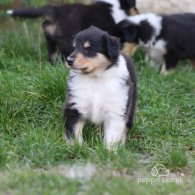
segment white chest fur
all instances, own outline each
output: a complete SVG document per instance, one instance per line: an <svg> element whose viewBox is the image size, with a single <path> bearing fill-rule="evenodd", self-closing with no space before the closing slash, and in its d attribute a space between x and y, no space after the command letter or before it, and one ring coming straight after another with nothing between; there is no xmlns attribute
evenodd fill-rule
<svg viewBox="0 0 195 195"><path fill-rule="evenodd" d="M101 123L108 119L116 119L124 116L126 109L128 98L129 87L126 84L127 78L128 80L129 74L126 65L125 59L121 55L119 59L119 64L107 70L102 71L98 76L94 76L78 74L71 72L71 78L69 82L69 87L71 92L71 96L69 99L69 103L74 103L74 108L78 110L85 118L90 120L95 123Z"/></svg>
<svg viewBox="0 0 195 195"><path fill-rule="evenodd" d="M154 43L152 43L152 41L145 45L144 43L140 42L140 45L146 50L147 54L151 59L160 64L163 60L163 56L165 55L167 51L166 50L166 43L163 39L159 39L161 40L158 40Z"/></svg>

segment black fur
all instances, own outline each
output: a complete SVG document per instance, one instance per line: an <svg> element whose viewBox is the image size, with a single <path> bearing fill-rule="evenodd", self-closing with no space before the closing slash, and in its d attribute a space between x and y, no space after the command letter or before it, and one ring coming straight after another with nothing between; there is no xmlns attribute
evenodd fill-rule
<svg viewBox="0 0 195 195"><path fill-rule="evenodd" d="M96 1L90 5L76 4L67 4L59 6L46 6L35 8L30 7L13 10L12 16L17 17L35 18L38 17L43 16L45 19L42 26L45 34L46 42L47 40L48 52L49 60L53 63L55 62L54 55L57 52L59 52L63 58L67 58L67 56L71 53L72 49L72 42L74 35L80 31L85 29L92 25L94 25L106 31L115 36L120 36L118 31L114 20L111 14L111 5L102 1ZM135 0L119 0L121 8L126 12L131 8L135 7ZM52 34L47 31L47 27L52 25L56 25L56 31Z"/></svg>
<svg viewBox="0 0 195 195"><path fill-rule="evenodd" d="M108 68L112 66L111 65L116 63L118 59L119 55L120 47L119 39L116 38L111 36L106 32L94 26L92 26L82 31L76 35L73 42L76 44L73 51L67 59L69 65L71 66L75 58L77 53L82 53L85 57L89 58L93 58L94 57L99 53L103 54L109 60L111 64ZM82 46L87 42L90 43L90 47L86 48Z"/></svg>
<svg viewBox="0 0 195 195"><path fill-rule="evenodd" d="M129 90L129 94L127 107L126 114L128 117L127 123L126 125L130 130L133 126L134 118L136 105L137 95L137 80L136 73L135 69L131 60L125 56L124 56L126 60L127 66L129 72L130 78L127 82L127 85L130 86Z"/></svg>
<svg viewBox="0 0 195 195"><path fill-rule="evenodd" d="M119 39L118 41L115 37L111 37L107 35L104 36L105 42L106 52L105 54L109 60L113 63L115 63L118 58L119 54L120 47L119 43Z"/></svg>
<svg viewBox="0 0 195 195"><path fill-rule="evenodd" d="M81 115L77 110L72 108L73 105L71 104L67 104L64 110L65 127L65 134L66 138L70 140L74 138L74 125L81 119Z"/></svg>
<svg viewBox="0 0 195 195"><path fill-rule="evenodd" d="M120 3L120 5L121 9L125 10L126 14L129 15L129 8L134 8L132 7L136 8L136 0L121 0Z"/></svg>
<svg viewBox="0 0 195 195"><path fill-rule="evenodd" d="M127 20L122 20L118 25L118 29L120 29L121 33L121 38L122 36L124 41L133 42L137 44L139 43L139 40L144 41L142 42L147 43L151 38L154 32L154 30L153 28L148 21L145 20L140 23L141 24L136 24Z"/></svg>
<svg viewBox="0 0 195 195"><path fill-rule="evenodd" d="M153 15L156 17L161 17L162 20L158 22L161 27L160 33L157 35L155 35L156 28L150 23L150 19L146 17L142 19L140 23L135 23L131 17L123 21L118 24L118 28L121 32L121 36L127 41L132 43L132 42L140 44L142 41L142 45L148 43L149 43L150 47L144 46L147 50L151 51L156 48L154 47L156 43L160 40L164 41L166 45L162 49L163 53L161 57L165 60L165 71L175 67L180 60L188 59L192 61L192 62L195 67L195 14L189 13L182 14L162 15L163 16ZM137 17L141 17L141 15ZM152 41L152 37L154 38ZM150 58L154 58L154 56Z"/></svg>
<svg viewBox="0 0 195 195"><path fill-rule="evenodd" d="M165 40L167 44L166 46L167 52L164 57L166 65L167 70L171 69L169 68L174 68L180 60L188 59L190 60L194 60L195 58L195 14L185 13L187 14L176 14L167 16L163 16L162 25L162 30L160 34L157 38L157 40L159 39L163 39Z"/></svg>

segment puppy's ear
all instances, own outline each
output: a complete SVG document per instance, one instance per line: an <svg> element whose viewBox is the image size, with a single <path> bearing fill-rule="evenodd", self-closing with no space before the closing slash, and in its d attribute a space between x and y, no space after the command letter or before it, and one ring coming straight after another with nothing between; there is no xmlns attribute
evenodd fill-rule
<svg viewBox="0 0 195 195"><path fill-rule="evenodd" d="M148 42L150 39L151 41L152 35L154 35L154 31L155 31L153 26L146 20L143 20L140 24L139 32L139 36L140 40L142 40L144 42Z"/></svg>
<svg viewBox="0 0 195 195"><path fill-rule="evenodd" d="M131 42L133 42L137 43L138 39L138 34L139 26L127 20L124 20L120 22L117 26L118 29L120 33L121 33L124 40L125 41L133 43Z"/></svg>
<svg viewBox="0 0 195 195"><path fill-rule="evenodd" d="M119 38L118 40L116 37L108 36L110 35L105 35L104 37L105 41L105 45L108 57L111 62L114 62L118 59L120 48Z"/></svg>

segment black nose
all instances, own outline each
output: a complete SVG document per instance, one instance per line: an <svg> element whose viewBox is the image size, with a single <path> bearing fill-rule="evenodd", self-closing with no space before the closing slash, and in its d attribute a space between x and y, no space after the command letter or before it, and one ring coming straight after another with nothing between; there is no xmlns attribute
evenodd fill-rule
<svg viewBox="0 0 195 195"><path fill-rule="evenodd" d="M74 58L70 56L67 58L68 65L71 66L73 65L75 58Z"/></svg>

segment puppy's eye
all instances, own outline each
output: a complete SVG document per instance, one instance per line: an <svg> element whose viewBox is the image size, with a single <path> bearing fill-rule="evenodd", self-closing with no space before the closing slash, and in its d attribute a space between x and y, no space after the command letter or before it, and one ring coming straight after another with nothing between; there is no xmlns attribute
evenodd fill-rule
<svg viewBox="0 0 195 195"><path fill-rule="evenodd" d="M86 47L84 48L86 51L90 51L91 49L91 47Z"/></svg>
<svg viewBox="0 0 195 195"><path fill-rule="evenodd" d="M96 53L91 47L85 47L84 50L84 54L88 57L93 57L97 54Z"/></svg>
<svg viewBox="0 0 195 195"><path fill-rule="evenodd" d="M94 52L91 47L85 47L84 50L85 54L90 55L91 53L95 53Z"/></svg>

